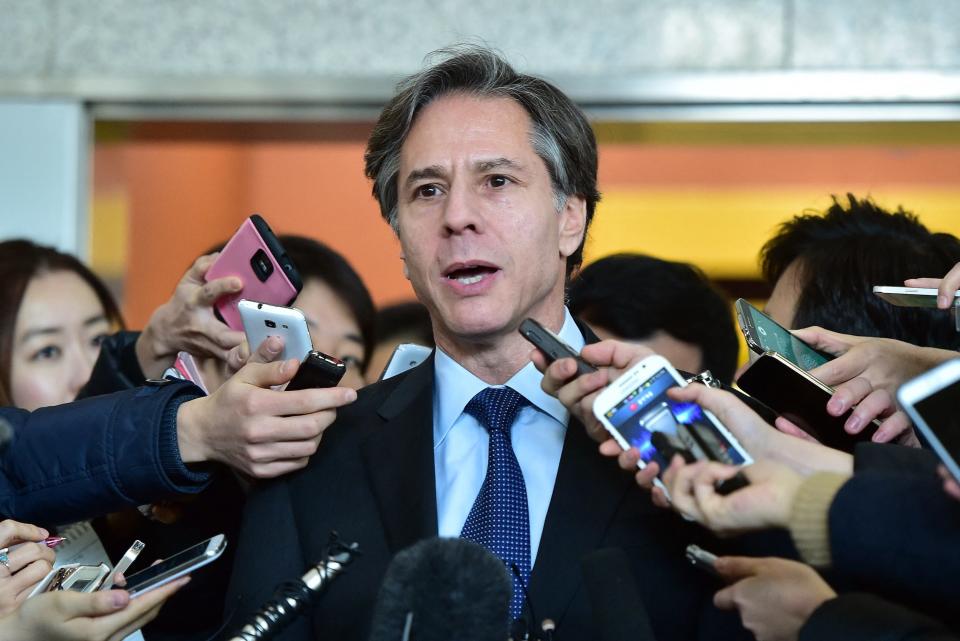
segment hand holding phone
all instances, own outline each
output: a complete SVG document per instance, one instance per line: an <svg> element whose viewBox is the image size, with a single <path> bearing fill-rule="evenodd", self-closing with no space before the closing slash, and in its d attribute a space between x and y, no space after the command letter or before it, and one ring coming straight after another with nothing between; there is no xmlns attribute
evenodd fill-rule
<svg viewBox="0 0 960 641"><path fill-rule="evenodd" d="M694 460L713 460L729 464L740 465L751 463L753 459L737 440L715 416L694 403L676 402L667 395L668 389L686 386L686 382L665 358L655 354L642 360L602 391L595 400L593 410L596 417L624 450L636 447L641 454L637 466L642 469L655 460L663 472L669 467L670 459L666 456L678 450L687 450ZM658 478L654 483L666 493L665 485Z"/></svg>

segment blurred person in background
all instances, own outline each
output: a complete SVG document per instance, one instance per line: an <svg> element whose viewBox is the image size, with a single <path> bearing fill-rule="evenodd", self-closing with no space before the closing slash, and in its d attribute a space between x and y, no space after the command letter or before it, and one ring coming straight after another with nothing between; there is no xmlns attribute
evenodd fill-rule
<svg viewBox="0 0 960 641"><path fill-rule="evenodd" d="M731 384L737 364L739 341L730 303L695 266L638 254L619 254L597 260L580 271L569 285L569 308L573 315L586 321L601 339L614 338L646 346L664 357L680 370L696 373L708 370L723 383Z"/></svg>
<svg viewBox="0 0 960 641"><path fill-rule="evenodd" d="M408 343L430 348L434 347L433 332L428 310L420 301L407 301L382 308L377 312L376 329L376 344L367 373L367 384L377 381L387 366L397 345Z"/></svg>
<svg viewBox="0 0 960 641"><path fill-rule="evenodd" d="M896 285L923 275L946 274L960 259L960 241L951 234L930 232L915 216L900 207L894 212L887 211L871 201L848 194L846 204L834 196L834 203L822 214L801 215L782 224L777 234L766 243L761 251L761 272L774 289L764 309L773 319L788 329L816 326L854 336L892 338L917 345L956 350L960 345L960 334L955 329L949 316L935 309L896 307L879 298L872 291L876 285Z"/></svg>
<svg viewBox="0 0 960 641"><path fill-rule="evenodd" d="M87 381L105 339L123 324L118 306L105 285L84 265L74 257L26 240L13 240L0 243L0 342L0 405L20 407L31 410L72 401Z"/></svg>

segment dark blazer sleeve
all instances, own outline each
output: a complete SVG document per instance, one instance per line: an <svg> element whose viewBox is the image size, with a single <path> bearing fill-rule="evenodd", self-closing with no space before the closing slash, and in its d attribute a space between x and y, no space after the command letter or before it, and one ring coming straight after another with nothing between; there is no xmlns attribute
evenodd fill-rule
<svg viewBox="0 0 960 641"><path fill-rule="evenodd" d="M0 416L12 426L12 438L0 451L0 517L47 525L56 525L89 518L128 506L135 506L174 494L199 492L208 484L209 473L188 469L181 460L177 443L176 418L180 404L202 395L199 389L189 383L169 382L28 412L12 408L0 408Z"/></svg>
<svg viewBox="0 0 960 641"><path fill-rule="evenodd" d="M933 474L927 477L890 474L863 473L854 475L838 492L829 510L830 547L835 576L857 589L867 590L948 620L960 598L955 578L960 576L960 554L956 554L956 543L960 538L960 503L946 495L939 478Z"/></svg>
<svg viewBox="0 0 960 641"><path fill-rule="evenodd" d="M144 385L146 378L137 359L135 348L140 332L121 331L106 338L101 347L99 355L88 381L77 395L77 400L130 389Z"/></svg>
<svg viewBox="0 0 960 641"><path fill-rule="evenodd" d="M940 623L925 616L872 595L851 593L827 601L816 610L800 630L799 641L960 641L960 637L953 635Z"/></svg>

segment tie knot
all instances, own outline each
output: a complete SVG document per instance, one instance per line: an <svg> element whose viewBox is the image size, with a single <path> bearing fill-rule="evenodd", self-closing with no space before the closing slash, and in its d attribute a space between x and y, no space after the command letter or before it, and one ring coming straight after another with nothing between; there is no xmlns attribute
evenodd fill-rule
<svg viewBox="0 0 960 641"><path fill-rule="evenodd" d="M519 393L508 387L497 388L489 387L480 392L470 400L466 407L465 411L475 418L488 432L501 431L508 433L519 411L528 401Z"/></svg>

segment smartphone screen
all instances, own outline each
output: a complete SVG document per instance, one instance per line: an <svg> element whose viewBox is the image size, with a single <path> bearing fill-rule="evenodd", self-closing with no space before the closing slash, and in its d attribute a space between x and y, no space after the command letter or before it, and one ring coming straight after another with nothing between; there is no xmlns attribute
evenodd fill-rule
<svg viewBox="0 0 960 641"><path fill-rule="evenodd" d="M133 596L159 586L211 561L218 557L225 546L225 539L221 534L180 552L166 559L159 563L127 577L126 585L122 587ZM212 551L210 544L219 538L219 546L214 545Z"/></svg>
<svg viewBox="0 0 960 641"><path fill-rule="evenodd" d="M671 462L653 445L652 436L655 431L663 433L673 446L691 451L695 458L715 460L730 464L741 465L748 461L717 428L698 404L673 401L665 395L669 388L681 386L667 369L660 369L625 396L620 402L605 413L604 417L622 436L627 443L639 450L641 458L645 463L657 461L663 471Z"/></svg>
<svg viewBox="0 0 960 641"><path fill-rule="evenodd" d="M958 410L960 406L960 381L955 381L937 392L918 401L913 404L915 410L934 434L953 461L953 468L960 467L960 414Z"/></svg>
<svg viewBox="0 0 960 641"><path fill-rule="evenodd" d="M743 319L747 325L746 331L750 332L751 337L758 344L762 351L770 351L778 353L807 372L826 363L833 358L816 350L794 336L790 332L748 303L741 299L742 303L738 305L738 309L749 317Z"/></svg>

